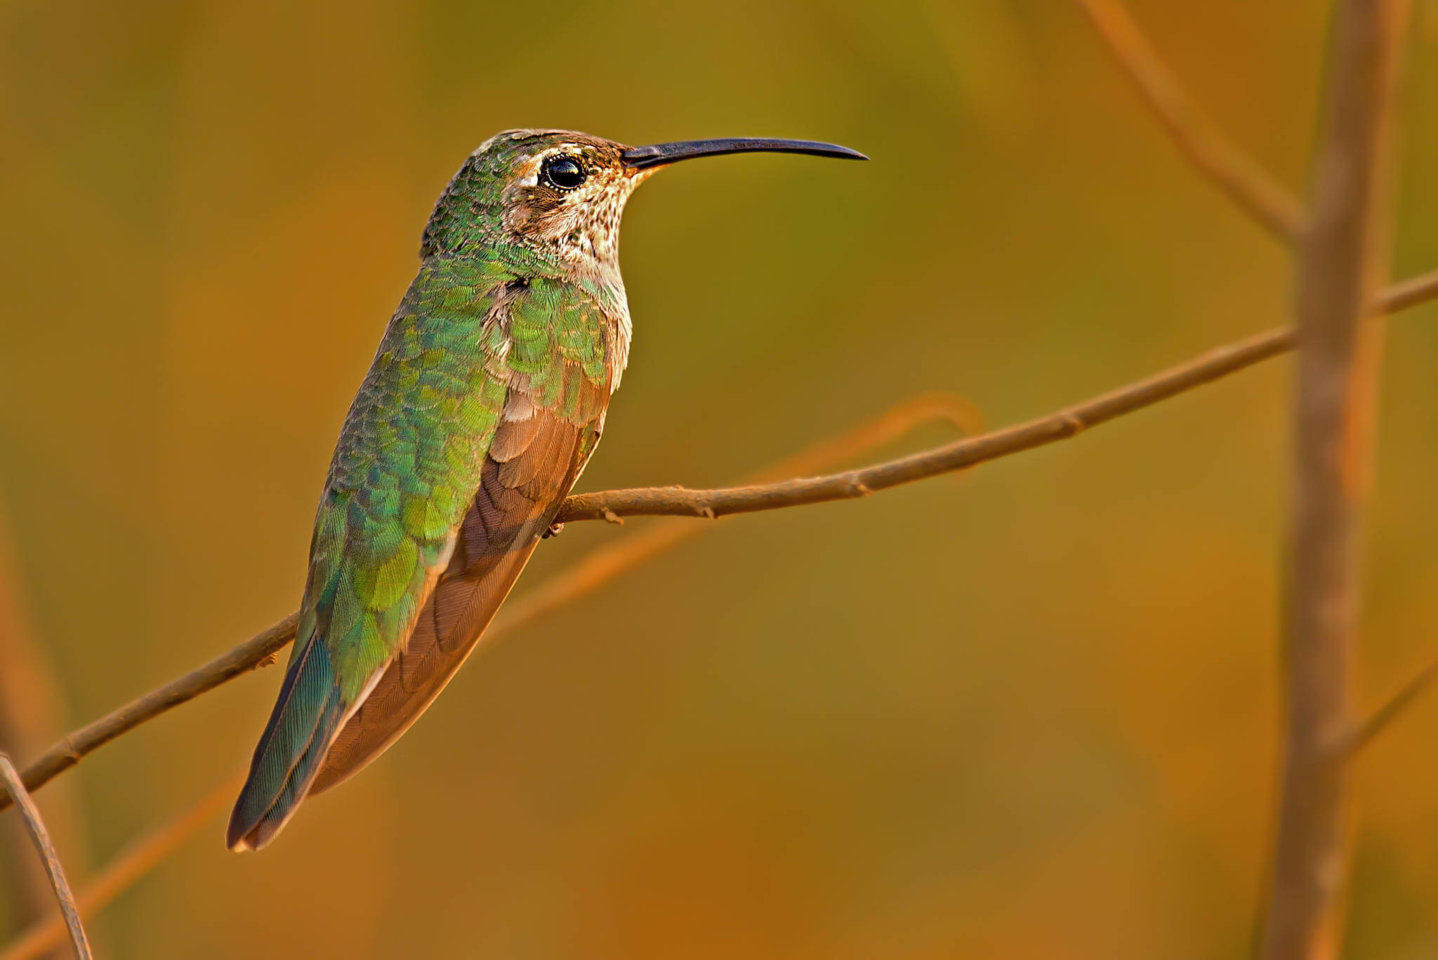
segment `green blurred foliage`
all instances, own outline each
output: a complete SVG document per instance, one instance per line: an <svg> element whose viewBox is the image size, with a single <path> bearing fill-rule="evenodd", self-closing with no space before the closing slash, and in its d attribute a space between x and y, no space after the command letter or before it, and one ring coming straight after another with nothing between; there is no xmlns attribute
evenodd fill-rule
<svg viewBox="0 0 1438 960"><path fill-rule="evenodd" d="M0 474L34 611L78 723L200 662L289 611L298 599L315 498L343 411L414 265L420 227L450 173L480 140L507 126L566 126L636 143L726 134L829 138L871 153L866 167L772 156L687 165L656 177L630 204L623 253L637 335L632 364L583 487L731 480L927 389L961 392L996 425L1049 410L1286 318L1290 281L1284 252L1189 171L1134 99L1073 5L1025 0L742 0L720 5L348 1L344 3L12 0L0 7L0 280ZM110 957L837 958L1247 956L1274 806L1278 655L1275 593L1284 506L1288 361L1278 361L1067 443L867 500L735 519L483 652L398 747L349 786L311 802L272 850L240 858L223 851L219 823L106 912ZM1389 337L1360 684L1373 703L1433 655L1438 606L1436 307L1395 320ZM1325 18L1319 0L1133 1L1134 13L1212 114L1290 185L1304 176ZM1404 959L1438 952L1438 702L1426 699L1357 764L1359 809L1350 956ZM94 755L76 777L100 859L242 768L281 677L275 669L236 682ZM1397 263L1403 273L1438 265L1438 17L1421 3L1403 93ZM617 533L589 523L544 546L519 591Z"/></svg>

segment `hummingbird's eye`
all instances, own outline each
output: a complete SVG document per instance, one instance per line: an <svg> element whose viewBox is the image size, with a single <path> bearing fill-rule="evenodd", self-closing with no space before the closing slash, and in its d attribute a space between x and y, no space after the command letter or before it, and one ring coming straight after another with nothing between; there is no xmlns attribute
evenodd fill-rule
<svg viewBox="0 0 1438 960"><path fill-rule="evenodd" d="M586 180L585 170L577 160L571 157L562 155L548 158L544 162L541 170L542 178L550 185L561 190L568 190L576 188Z"/></svg>

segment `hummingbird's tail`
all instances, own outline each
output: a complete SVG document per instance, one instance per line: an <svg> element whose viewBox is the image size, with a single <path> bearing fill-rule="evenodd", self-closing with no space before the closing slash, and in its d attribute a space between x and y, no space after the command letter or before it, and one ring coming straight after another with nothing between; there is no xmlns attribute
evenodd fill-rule
<svg viewBox="0 0 1438 960"><path fill-rule="evenodd" d="M231 850L256 850L267 844L292 816L320 768L320 764L339 729L344 713L340 693L325 643L313 637L289 664L281 691L255 751L248 776L235 805L228 827L227 843Z"/></svg>

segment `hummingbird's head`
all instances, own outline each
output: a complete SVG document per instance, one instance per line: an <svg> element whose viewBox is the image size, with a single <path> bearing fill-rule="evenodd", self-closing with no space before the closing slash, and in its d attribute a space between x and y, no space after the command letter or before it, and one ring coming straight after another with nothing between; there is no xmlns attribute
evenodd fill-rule
<svg viewBox="0 0 1438 960"><path fill-rule="evenodd" d="M467 247L481 243L515 244L558 259L572 269L617 269L618 230L624 206L635 187L662 166L688 158L742 152L793 152L866 160L862 154L836 145L805 141L746 138L668 143L636 148L574 131L512 129L491 137L470 156L442 195L426 229L421 254L460 253Z"/></svg>

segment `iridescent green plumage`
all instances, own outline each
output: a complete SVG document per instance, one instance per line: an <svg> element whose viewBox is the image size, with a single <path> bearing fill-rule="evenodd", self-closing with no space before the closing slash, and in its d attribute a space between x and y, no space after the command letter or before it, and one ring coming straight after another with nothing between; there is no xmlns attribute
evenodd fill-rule
<svg viewBox="0 0 1438 960"><path fill-rule="evenodd" d="M617 231L625 200L657 163L683 156L761 148L749 141L631 148L566 131L512 131L492 138L469 158L441 197L424 233L419 272L401 302L345 420L318 511L296 641L281 690L229 824L230 846L258 849L273 837L307 794L337 783L377 756L421 714L472 650L600 439L606 407L626 364L631 326L617 264Z"/></svg>
<svg viewBox="0 0 1438 960"><path fill-rule="evenodd" d="M232 821L230 844L259 847L278 829L318 775L340 731L403 651L440 577L463 578L450 564L468 514L480 528L464 549L467 567L491 567L531 549L598 438L608 397L622 367L629 325L617 272L585 271L579 275L561 250L498 234L498 205L521 161L545 148L577 149L573 134L504 136L469 160L441 199L425 235L422 266L389 326L344 424L316 520L308 582L287 680ZM489 471L500 497L518 501L492 505L494 517L479 516L475 499ZM515 455L543 441L527 461L491 457L498 434ZM553 482L525 491L526 481L554 472ZM366 760L400 732L384 730Z"/></svg>

